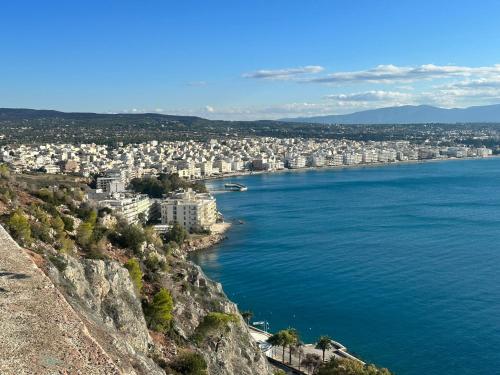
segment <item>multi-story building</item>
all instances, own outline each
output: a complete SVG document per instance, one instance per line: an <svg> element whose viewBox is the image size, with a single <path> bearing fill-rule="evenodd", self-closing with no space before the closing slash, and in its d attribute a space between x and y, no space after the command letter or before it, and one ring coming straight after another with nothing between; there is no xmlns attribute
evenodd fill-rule
<svg viewBox="0 0 500 375"><path fill-rule="evenodd" d="M176 222L182 225L186 230L190 231L202 229L209 229L217 220L217 215L216 200L209 193L198 193L190 189L186 190L179 190L173 193L167 198L161 202L161 220L162 224L171 224Z"/></svg>
<svg viewBox="0 0 500 375"><path fill-rule="evenodd" d="M144 194L122 193L114 193L102 199L97 200L97 205L100 207L107 207L113 211L116 214L122 218L129 224L135 224L141 220L148 220L150 215L151 201L148 196Z"/></svg>

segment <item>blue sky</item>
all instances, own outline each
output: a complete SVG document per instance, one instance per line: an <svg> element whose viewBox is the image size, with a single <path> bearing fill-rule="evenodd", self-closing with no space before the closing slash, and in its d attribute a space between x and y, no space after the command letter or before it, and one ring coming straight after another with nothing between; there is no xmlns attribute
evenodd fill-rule
<svg viewBox="0 0 500 375"><path fill-rule="evenodd" d="M0 107L48 108L67 111L132 112L154 111L226 119L254 119L346 113L364 109L407 104L428 104L449 107L500 103L500 1L352 1L192 1L140 0L32 1L14 0L2 3L0 30Z"/></svg>

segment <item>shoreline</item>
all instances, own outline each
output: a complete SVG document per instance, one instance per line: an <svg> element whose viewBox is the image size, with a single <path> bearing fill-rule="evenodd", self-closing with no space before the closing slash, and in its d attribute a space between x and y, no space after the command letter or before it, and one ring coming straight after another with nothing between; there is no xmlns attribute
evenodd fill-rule
<svg viewBox="0 0 500 375"><path fill-rule="evenodd" d="M228 232L232 225L233 224L229 222L215 223L211 229L211 233L207 235L197 235L196 237L189 239L182 245L181 249L188 254L194 252L208 249L212 247L226 239L227 237L226 233Z"/></svg>
<svg viewBox="0 0 500 375"><path fill-rule="evenodd" d="M290 173L327 170L336 170L356 168L373 168L391 166L403 165L420 164L436 162L457 161L464 160L479 160L495 158L499 158L500 155L493 155L485 157L446 158L436 159L412 160L395 162L379 163L361 164L334 166L314 167L309 167L293 169L273 170L274 171L237 172L237 173L199 179L196 181L201 181L220 180L235 177L280 173ZM226 234L231 228L233 223L227 222L223 222L224 226L219 230L205 237L188 241L188 246L184 249L188 257L192 252L207 250L228 238ZM344 350L328 350L328 356L335 356L335 355L364 363L362 360L351 354L344 347ZM255 336L251 331L261 331L252 326L248 326L249 332L257 343ZM275 360L274 356L264 352L270 364ZM314 352L315 350L312 344L306 345ZM188 261L198 266L191 258ZM230 301L234 303L229 297L225 297ZM278 357L277 362L281 363Z"/></svg>
<svg viewBox="0 0 500 375"><path fill-rule="evenodd" d="M475 160L483 160L500 157L500 155L492 155L484 157L442 158L410 160L391 162L362 163L346 165L313 167L295 168L291 169L287 168L276 170L252 171L233 172L221 175L205 177L191 180L194 181L204 181L221 180L236 177L241 177L259 175L265 175L287 173L292 173L312 171L331 170L373 168L392 166L403 165L420 164L436 162L456 161Z"/></svg>

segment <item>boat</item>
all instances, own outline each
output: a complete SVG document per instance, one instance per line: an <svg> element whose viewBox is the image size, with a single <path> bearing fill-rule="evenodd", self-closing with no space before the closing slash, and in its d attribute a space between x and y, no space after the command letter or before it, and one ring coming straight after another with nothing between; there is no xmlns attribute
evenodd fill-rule
<svg viewBox="0 0 500 375"><path fill-rule="evenodd" d="M249 189L244 185L236 183L226 183L224 186L225 190L232 191L238 191L243 192L241 191L246 191Z"/></svg>

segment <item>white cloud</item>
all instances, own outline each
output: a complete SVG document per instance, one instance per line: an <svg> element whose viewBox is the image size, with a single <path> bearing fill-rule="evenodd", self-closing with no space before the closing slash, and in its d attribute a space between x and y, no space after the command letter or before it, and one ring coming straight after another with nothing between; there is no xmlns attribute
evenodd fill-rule
<svg viewBox="0 0 500 375"><path fill-rule="evenodd" d="M200 87L205 86L208 84L206 81L192 81L187 83L188 86L196 87Z"/></svg>
<svg viewBox="0 0 500 375"><path fill-rule="evenodd" d="M321 72L325 69L321 66L312 65L308 66L292 68L288 68L273 70L258 70L254 72L246 73L242 75L245 78L263 79L272 80L287 80L292 78L298 75L307 74L316 74Z"/></svg>
<svg viewBox="0 0 500 375"><path fill-rule="evenodd" d="M498 76L500 73L500 64L483 67L473 67L450 65L445 65L441 66L432 64L427 64L415 67L403 67L392 65L379 65L371 69L358 71L346 72L338 72L329 74L323 77L318 77L301 80L304 82L329 83L356 83L360 82L377 83L411 82L421 80L425 80L457 77L486 76Z"/></svg>
<svg viewBox="0 0 500 375"><path fill-rule="evenodd" d="M373 90L371 91L362 92L347 94L334 94L325 96L325 98L345 102L369 102L392 101L399 101L408 102L414 100L414 95L409 93L405 93L394 91Z"/></svg>
<svg viewBox="0 0 500 375"><path fill-rule="evenodd" d="M205 110L210 113L214 113L215 111L214 107L207 105L206 107L205 105Z"/></svg>

